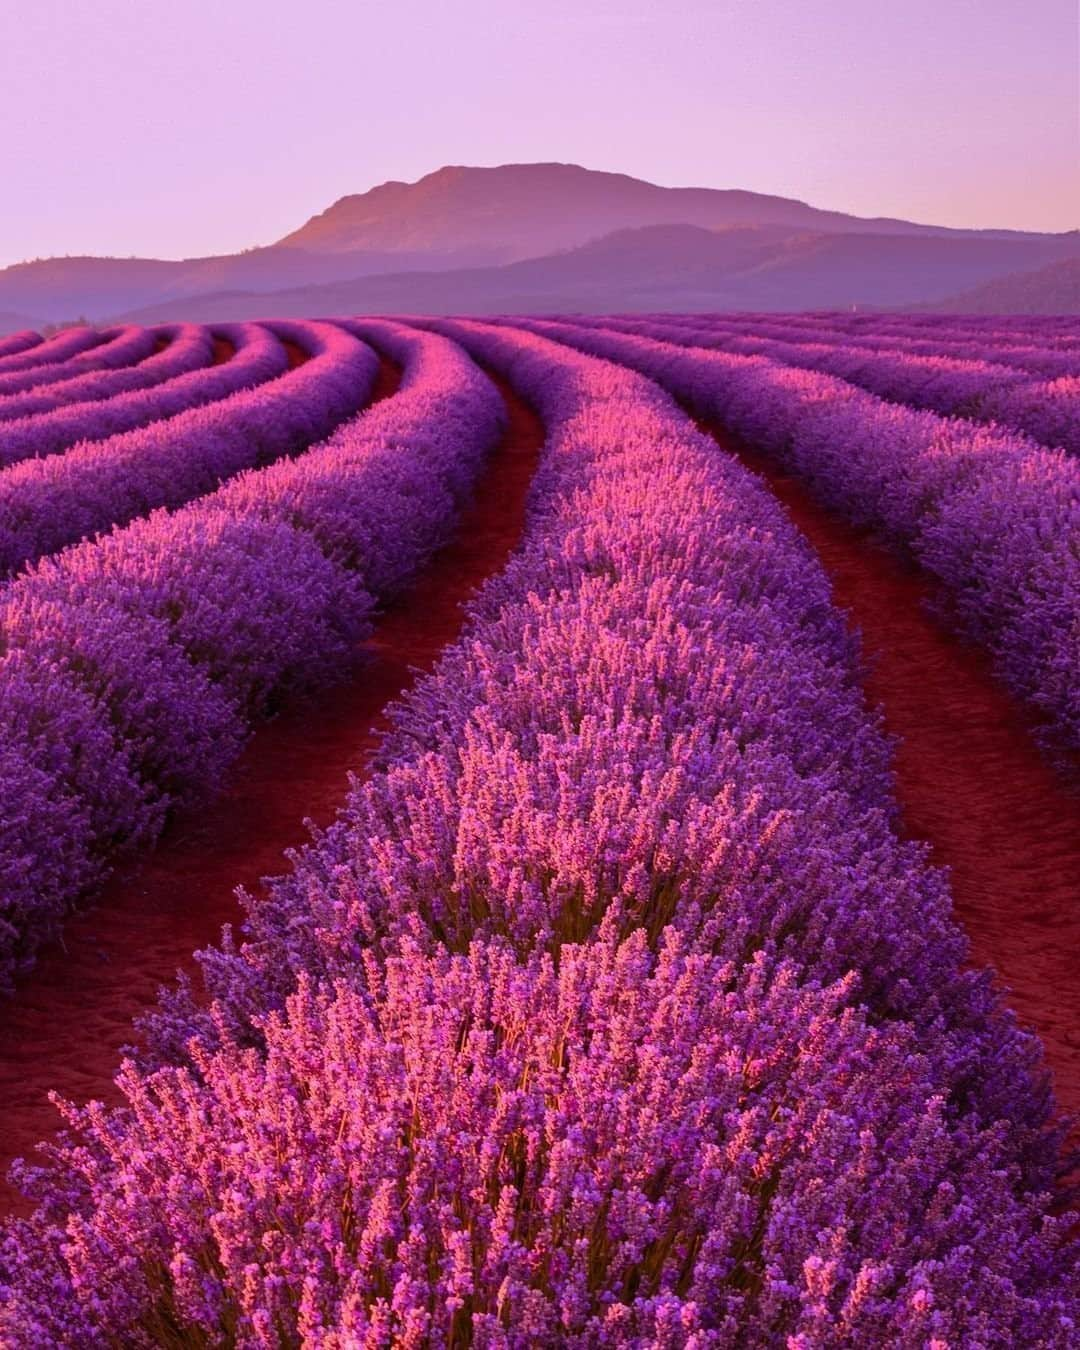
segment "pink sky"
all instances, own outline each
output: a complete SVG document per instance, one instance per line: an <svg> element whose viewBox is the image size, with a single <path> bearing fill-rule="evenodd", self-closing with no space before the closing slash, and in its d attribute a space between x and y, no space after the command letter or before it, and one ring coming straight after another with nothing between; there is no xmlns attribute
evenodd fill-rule
<svg viewBox="0 0 1080 1350"><path fill-rule="evenodd" d="M226 0L149 4L139 0L35 0L0 5L0 79L5 117L0 146L0 263L65 252L190 256L271 242L338 197L390 178L413 179L443 164L564 159L670 184L738 187L799 197L825 207L954 224L1057 230L1080 227L1080 62L1077 0L546 0L397 0Z"/></svg>

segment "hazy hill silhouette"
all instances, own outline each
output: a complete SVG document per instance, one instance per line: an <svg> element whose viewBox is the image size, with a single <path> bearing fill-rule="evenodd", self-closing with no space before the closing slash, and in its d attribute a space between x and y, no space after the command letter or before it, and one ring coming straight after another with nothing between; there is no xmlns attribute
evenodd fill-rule
<svg viewBox="0 0 1080 1350"><path fill-rule="evenodd" d="M45 321L15 312L7 311L0 311L0 336L5 336L26 330L38 330L43 326Z"/></svg>
<svg viewBox="0 0 1080 1350"><path fill-rule="evenodd" d="M474 261L508 262L541 255L583 243L618 229L660 224L693 224L712 229L771 224L806 231L976 235L976 231L960 231L890 219L867 220L838 212L817 209L798 200L738 190L662 187L627 175L591 170L570 163L510 164L493 168L447 166L412 183L388 182L363 193L344 197L279 242L283 245L311 250L340 252L353 249L404 250L450 254L486 250L488 256ZM1005 230L998 237L1014 237Z"/></svg>
<svg viewBox="0 0 1080 1350"><path fill-rule="evenodd" d="M1031 271L1025 271L998 278L950 297L932 308L971 313L999 313L1068 314L1080 313L1080 258L1072 258Z"/></svg>
<svg viewBox="0 0 1080 1350"><path fill-rule="evenodd" d="M79 257L38 260L0 270L0 310L53 322L85 315L96 320L131 314L161 317L244 317L259 313L378 308L484 312L512 308L800 308L857 304L902 305L936 301L995 278L1080 256L1080 235L961 230L890 219L864 219L781 197L736 190L661 187L635 178L560 163L486 167L447 166L411 184L391 182L338 201L275 244L238 254L178 261Z"/></svg>
<svg viewBox="0 0 1080 1350"><path fill-rule="evenodd" d="M1021 241L924 236L791 233L777 226L714 231L695 226L668 225L615 232L578 248L498 267L393 273L263 294L228 292L133 311L124 317L144 322L182 316L199 319L364 312L425 313L575 312L743 309L776 310L905 305L913 297L944 298L961 286L1017 270L1017 263L1038 257L1042 245Z"/></svg>

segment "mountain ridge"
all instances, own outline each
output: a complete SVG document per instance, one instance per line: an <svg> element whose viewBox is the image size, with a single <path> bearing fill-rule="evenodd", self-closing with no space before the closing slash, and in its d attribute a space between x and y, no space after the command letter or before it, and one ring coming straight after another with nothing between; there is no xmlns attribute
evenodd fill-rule
<svg viewBox="0 0 1080 1350"><path fill-rule="evenodd" d="M1068 258L1037 269L1024 271L993 279L969 290L958 293L935 305L918 307L937 311L953 311L979 314L1013 312L1036 314L1067 314L1080 313L1080 258Z"/></svg>
<svg viewBox="0 0 1080 1350"><path fill-rule="evenodd" d="M554 207L560 223L566 216L566 204L549 200L559 190L572 193L579 213L587 203L592 232L583 238L581 220L567 220L565 239L548 230L539 249L532 234L532 251L498 260L513 261L551 251L561 243L572 245L621 227L652 224L697 224L712 228L741 224L781 224L826 230L963 236L1029 237L1024 232L967 230L884 217L866 218L813 206L796 198L729 188L666 187L628 175L555 162L490 166L446 165L411 184L392 179L363 193L346 195L278 241L278 245L344 251L353 247L392 247L393 241L409 238L413 245L434 249L447 246L446 230L474 216L478 208L488 229L496 227L495 242L504 245L509 230L521 239L523 226L536 223L536 213ZM411 232L417 225L402 209L411 201L423 207L426 232L419 241ZM487 229L468 242L490 241ZM383 216L371 213L375 204L382 204ZM396 209L387 220L387 205Z"/></svg>
<svg viewBox="0 0 1080 1350"><path fill-rule="evenodd" d="M494 267L388 273L258 295L233 291L206 296L181 308L155 306L117 316L137 323L181 317L204 321L227 318L362 312L411 313L612 312L616 311L754 309L777 311L857 306L901 307L913 293L943 299L958 287L1019 270L1030 247L992 239L975 242L936 237L794 232L771 226L712 232L696 226L676 225L617 231L574 249Z"/></svg>
<svg viewBox="0 0 1080 1350"><path fill-rule="evenodd" d="M669 188L623 174L552 162L484 167L448 165L409 184L395 179L338 200L274 244L234 254L180 260L80 257L33 260L0 270L0 326L30 314L50 324L85 316L96 321L154 312L162 317L193 318L232 295L240 308L221 317L251 317L252 307L264 314L270 297L305 291L338 312L368 294L418 304L427 294L458 312L493 312L507 296L579 309L606 306L786 308L931 304L999 277L1080 256L1080 232L1053 234L960 229L822 210L799 200L738 189ZM677 237L697 261L698 292L688 285L685 261L665 256L657 233L630 246L627 231L700 230ZM748 265L735 285L730 255L757 253L757 271ZM627 253L635 251L640 277L627 277Z"/></svg>

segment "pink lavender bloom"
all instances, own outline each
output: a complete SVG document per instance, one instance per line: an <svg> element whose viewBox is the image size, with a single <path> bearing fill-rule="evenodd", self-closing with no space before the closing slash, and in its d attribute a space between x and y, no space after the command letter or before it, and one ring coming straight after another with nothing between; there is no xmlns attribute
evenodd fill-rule
<svg viewBox="0 0 1080 1350"><path fill-rule="evenodd" d="M90 371L51 382L41 382L39 376L33 387L23 392L10 392L0 397L0 420L5 422L26 416L43 414L74 403L107 399L132 390L147 388L179 375L211 364L213 356L213 330L198 325L184 323L143 330L148 340L142 352L133 356L130 364L121 364L114 368Z"/></svg>
<svg viewBox="0 0 1080 1350"><path fill-rule="evenodd" d="M1073 544L1080 529L1080 467L1075 459L1004 431L887 403L834 377L757 358L704 350L598 328L532 323L535 330L559 336L589 352L623 361L659 380L699 414L714 419L800 476L826 504L860 525L871 526L914 557L940 584L946 615L990 650L1003 677L1048 723L1059 742L1072 750L1080 745L1080 566Z"/></svg>
<svg viewBox="0 0 1080 1350"><path fill-rule="evenodd" d="M41 344L42 338L30 329L0 338L0 360L6 357L21 354Z"/></svg>
<svg viewBox="0 0 1080 1350"><path fill-rule="evenodd" d="M171 514L163 511L37 564L0 592L0 736L6 748L3 791L21 805L0 819L0 976L6 983L85 885L100 878L115 853L153 841L171 809L213 790L251 725L290 692L336 678L355 661L357 641L369 632L372 607L409 577L445 538L503 421L502 400L481 371L444 339L374 323L362 327L407 369L400 393L297 458L245 475ZM344 347L363 395L370 386L375 358L357 339L339 331L327 350ZM57 842L48 828L60 800L69 806L67 837ZM302 434L303 405L282 425L292 437ZM316 427L326 409L306 410Z"/></svg>
<svg viewBox="0 0 1080 1350"><path fill-rule="evenodd" d="M125 325L109 330L72 330L66 350L76 352L62 360L51 359L45 364L30 363L32 357L40 357L44 361L47 348L60 352L64 346L59 337L28 354L26 367L20 370L18 362L13 362L10 371L0 364L0 396L6 399L38 389L47 390L56 385L66 385L77 379L131 367L152 355L159 342L163 330L133 325ZM84 335L88 332L93 336L93 343Z"/></svg>
<svg viewBox="0 0 1080 1350"><path fill-rule="evenodd" d="M94 352L117 339L123 340L132 331L127 328L101 330L82 325L61 331L47 340L28 346L21 344L12 352L0 355L0 393L10 392L10 387L23 388L21 373L27 371L35 372L30 378L32 383L36 379L67 378L74 374L101 368L96 363Z"/></svg>
<svg viewBox="0 0 1080 1350"><path fill-rule="evenodd" d="M379 363L370 348L331 324L291 324L284 329L310 354L307 362L290 371L278 335L263 325L244 324L221 329L236 340L237 354L225 364L181 375L156 388L71 407L0 426L0 454L17 452L21 436L37 455L0 473L0 570L11 574L35 559L161 506L175 507L212 490L236 472L303 451L365 405L373 386ZM80 443L66 448L73 436Z"/></svg>
<svg viewBox="0 0 1080 1350"><path fill-rule="evenodd" d="M16 1350L38 1344L404 1346L937 1347L1071 1346L1078 1330L1077 1251L1046 1195L1058 1166L1047 1089L1030 1040L1016 1030L983 976L969 972L942 875L895 833L887 745L858 688L858 657L817 562L761 484L725 456L647 379L517 330L446 321L434 325L506 376L543 416L548 433L522 548L474 602L466 632L396 709L374 773L250 914L244 938L202 956L208 1007L181 987L152 1021L153 1045L121 1074L125 1108L64 1108L72 1134L25 1183L41 1200L34 1219L8 1225L0 1258L0 1329Z"/></svg>
<svg viewBox="0 0 1080 1350"><path fill-rule="evenodd" d="M1011 363L998 349L977 347L958 360L948 357L935 340L929 352L909 352L892 337L875 342L851 342L842 334L807 334L753 319L702 322L666 317L658 321L616 319L610 322L617 330L745 355L760 355L793 367L836 376L891 402L1004 426L1023 433L1050 448L1061 447L1074 454L1080 453L1080 354L1034 351Z"/></svg>

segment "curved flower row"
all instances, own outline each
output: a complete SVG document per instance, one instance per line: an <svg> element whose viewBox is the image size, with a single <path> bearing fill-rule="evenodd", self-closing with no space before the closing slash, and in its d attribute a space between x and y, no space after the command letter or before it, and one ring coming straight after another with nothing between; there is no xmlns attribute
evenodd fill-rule
<svg viewBox="0 0 1080 1350"><path fill-rule="evenodd" d="M24 330L0 338L0 359L26 352L42 343L41 336L32 330Z"/></svg>
<svg viewBox="0 0 1080 1350"><path fill-rule="evenodd" d="M786 367L768 359L694 349L613 331L529 321L528 325L598 355L625 362L662 383L699 414L716 420L757 448L777 457L829 504L860 525L869 525L906 550L941 583L950 618L989 649L1005 682L1054 728L1059 745L1080 748L1080 563L1075 542L1080 532L1080 463L1002 431L889 404L832 376Z"/></svg>
<svg viewBox="0 0 1080 1350"><path fill-rule="evenodd" d="M800 314L783 315L729 316L704 320L701 316L664 316L663 320L694 328L747 337L759 337L801 344L826 343L853 351L862 350L878 354L892 353L924 358L943 358L960 362L1004 366L1032 377L1047 379L1080 375L1080 353L1051 346L1044 347L1015 334L973 336L962 332L935 331L931 336L917 327L906 330L896 326L859 328L843 323L843 316L835 316L835 322Z"/></svg>
<svg viewBox="0 0 1080 1350"><path fill-rule="evenodd" d="M1010 343L1018 338L1063 351L1080 344L1080 328L1075 315L1048 315L1020 314L990 315L946 313L913 315L843 311L837 313L823 312L800 316L808 322L840 323L854 331L864 331L951 335L960 333L985 341Z"/></svg>
<svg viewBox="0 0 1080 1350"><path fill-rule="evenodd" d="M923 337L979 342L991 347L1014 345L1018 342L1037 346L1041 351L1075 352L1080 345L1080 328L1074 315L978 315L950 313L932 314L902 314L873 311L817 311L794 314L770 314L771 321L791 320L808 328L834 329L856 335ZM698 312L684 317L706 321L761 320L764 316L760 312ZM674 317L665 311L651 316L662 321Z"/></svg>
<svg viewBox="0 0 1080 1350"><path fill-rule="evenodd" d="M149 354L132 364L113 369L94 371L0 398L0 421L9 422L18 418L40 415L77 403L108 399L120 394L142 389L211 364L214 350L213 331L200 325L183 323L146 330L154 337L155 345Z"/></svg>
<svg viewBox="0 0 1080 1350"><path fill-rule="evenodd" d="M6 810L0 821L0 977L5 983L60 920L69 901L100 878L115 852L152 842L171 808L214 787L236 754L250 725L292 688L334 679L355 656L356 641L369 631L372 607L438 546L501 423L502 401L488 380L445 340L376 325L366 331L407 367L402 391L298 458L251 472L173 514L163 511L38 564L0 593L0 786Z"/></svg>
<svg viewBox="0 0 1080 1350"><path fill-rule="evenodd" d="M250 911L248 943L204 955L210 1010L178 996L156 1021L157 1065L124 1068L125 1109L68 1111L77 1137L36 1181L45 1201L34 1220L10 1226L3 1252L0 1324L11 1344L402 1346L908 1347L1068 1346L1077 1328L1076 1256L1036 1187L1053 1173L1042 1128L1048 1104L1029 1049L964 958L942 877L892 831L887 748L859 693L855 652L814 557L759 482L724 457L648 381L520 332L451 323L437 325L502 372L541 411L549 430L523 548L475 602L467 632L397 709L374 776L353 788L346 811Z"/></svg>
<svg viewBox="0 0 1080 1350"><path fill-rule="evenodd" d="M367 402L379 367L370 349L334 325L291 324L286 331L301 340L311 359L291 371L280 337L263 325L244 324L219 330L235 338L238 353L227 363L180 376L157 389L65 410L68 422L95 429L102 439L85 439L64 452L25 460L0 473L0 575L10 575L33 560L161 506L175 507L213 489L236 473L300 451L325 436ZM136 420L150 424L112 435L109 429ZM49 422L57 435L56 417L27 419L27 428ZM0 446L7 442L0 425Z"/></svg>
<svg viewBox="0 0 1080 1350"><path fill-rule="evenodd" d="M155 330L133 325L124 325L108 329L76 328L62 332L24 354L0 360L0 395L17 394L38 386L59 382L88 372L128 365L150 354L154 349L157 340Z"/></svg>
<svg viewBox="0 0 1080 1350"><path fill-rule="evenodd" d="M119 393L114 397L77 403L0 424L0 466L10 466L24 460L57 455L82 442L98 442L228 397L252 386L271 380L288 370L289 358L280 340L262 324L226 325L216 330L235 344L235 353L228 362L176 374L165 385Z"/></svg>
<svg viewBox="0 0 1080 1350"><path fill-rule="evenodd" d="M858 386L881 398L946 415L1002 424L1049 447L1059 447L1080 455L1080 374L1044 380L1018 370L1012 372L988 361L960 361L938 356L917 356L889 350L881 352L831 343L798 342L754 335L752 323L747 331L725 332L726 326L688 326L682 322L610 320L604 326L662 340L745 355L760 355L786 365L830 375Z"/></svg>

